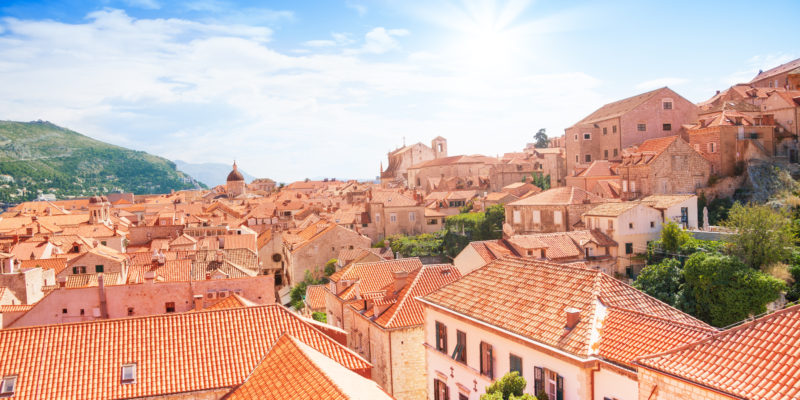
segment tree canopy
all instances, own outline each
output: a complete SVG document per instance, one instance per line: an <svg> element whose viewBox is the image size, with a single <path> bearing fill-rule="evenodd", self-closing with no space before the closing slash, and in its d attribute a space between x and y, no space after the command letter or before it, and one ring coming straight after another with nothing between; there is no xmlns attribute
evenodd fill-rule
<svg viewBox="0 0 800 400"><path fill-rule="evenodd" d="M546 129L544 128L540 128L534 136L535 144L534 142L534 147L537 148L548 148L550 139L548 137L546 133Z"/></svg>
<svg viewBox="0 0 800 400"><path fill-rule="evenodd" d="M775 210L766 205L757 205L749 204L744 206L736 202L731 208L725 225L737 231L729 238L732 245L732 253L738 257L751 268L762 269L776 262L786 260L791 254L794 237L792 230L792 222L786 213L780 210Z"/></svg>
<svg viewBox="0 0 800 400"><path fill-rule="evenodd" d="M516 371L511 371L487 387L486 394L481 395L480 400L536 400L535 396L528 394L523 394L523 391L527 384L526 380Z"/></svg>

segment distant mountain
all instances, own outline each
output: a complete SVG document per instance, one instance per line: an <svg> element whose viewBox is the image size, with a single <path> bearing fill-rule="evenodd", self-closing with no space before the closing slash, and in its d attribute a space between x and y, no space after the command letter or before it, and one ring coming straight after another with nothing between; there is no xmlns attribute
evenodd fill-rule
<svg viewBox="0 0 800 400"><path fill-rule="evenodd" d="M201 184L188 175L177 170L175 164L168 160L142 151L136 151L102 142L50 123L41 121L27 122L0 121L0 202L17 202L34 199L40 194L52 193L61 198L72 196L85 196L122 191L138 194L165 193L175 190L198 188Z"/></svg>
<svg viewBox="0 0 800 400"><path fill-rule="evenodd" d="M174 162L178 170L185 172L206 185L212 187L225 184L228 175L232 170L232 164L212 163L189 163L179 160L175 160ZM241 172L247 183L252 182L255 178L239 168L239 172Z"/></svg>

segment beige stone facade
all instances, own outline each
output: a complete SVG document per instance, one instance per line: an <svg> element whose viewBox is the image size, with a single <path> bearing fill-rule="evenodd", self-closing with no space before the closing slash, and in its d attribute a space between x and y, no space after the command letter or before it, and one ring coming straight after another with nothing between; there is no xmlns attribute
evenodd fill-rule
<svg viewBox="0 0 800 400"><path fill-rule="evenodd" d="M380 175L381 183L387 184L392 183L404 186L407 180L407 169L413 165L439 158L447 157L447 140L440 136L433 139L430 148L422 143L418 143L411 145L402 147L388 153L388 164L385 171L381 165Z"/></svg>

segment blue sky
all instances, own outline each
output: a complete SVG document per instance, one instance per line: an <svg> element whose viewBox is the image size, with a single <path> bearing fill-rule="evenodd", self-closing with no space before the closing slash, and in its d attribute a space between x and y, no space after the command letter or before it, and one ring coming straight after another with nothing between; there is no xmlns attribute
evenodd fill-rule
<svg viewBox="0 0 800 400"><path fill-rule="evenodd" d="M448 138L450 154L498 154L520 150L542 126L552 137L602 104L666 85L692 101L701 101L734 83L749 81L757 71L800 57L796 30L800 1L589 1L469 0L445 2L409 0L357 1L227 1L221 0L7 1L0 3L0 120L47 120L108 142L188 162L237 162L252 175L286 181L308 177L374 178L387 151L407 142L426 141L440 135Z"/></svg>

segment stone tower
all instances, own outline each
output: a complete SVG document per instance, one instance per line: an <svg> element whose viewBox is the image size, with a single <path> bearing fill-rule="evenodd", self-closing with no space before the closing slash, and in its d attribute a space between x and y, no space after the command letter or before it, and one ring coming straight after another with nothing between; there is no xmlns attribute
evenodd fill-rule
<svg viewBox="0 0 800 400"><path fill-rule="evenodd" d="M442 158L447 157L447 140L440 136L438 136L432 140L432 148L434 152L434 158Z"/></svg>

